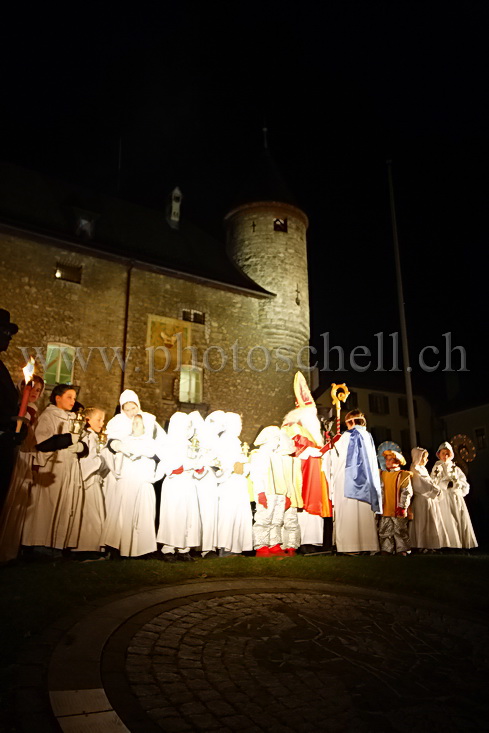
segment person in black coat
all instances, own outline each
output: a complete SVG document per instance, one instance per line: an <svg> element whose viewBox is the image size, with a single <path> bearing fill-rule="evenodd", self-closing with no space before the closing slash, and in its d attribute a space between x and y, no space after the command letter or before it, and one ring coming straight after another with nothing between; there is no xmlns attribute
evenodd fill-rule
<svg viewBox="0 0 489 733"><path fill-rule="evenodd" d="M16 417L19 408L18 393L8 370L0 358L0 506L2 505L7 492L15 460L17 446L22 440L25 434L25 429L16 434ZM0 352L7 351L11 339L18 331L18 326L10 321L10 312L0 307Z"/></svg>

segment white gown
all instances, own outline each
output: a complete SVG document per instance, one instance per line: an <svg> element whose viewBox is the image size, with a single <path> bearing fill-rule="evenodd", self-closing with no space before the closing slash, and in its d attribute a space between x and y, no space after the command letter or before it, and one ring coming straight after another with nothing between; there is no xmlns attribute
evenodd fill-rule
<svg viewBox="0 0 489 733"><path fill-rule="evenodd" d="M367 551L374 552L379 551L379 544L377 531L376 516L368 503L344 496L345 471L350 435L348 431L343 433L333 449L327 452L324 461L327 478L329 483L334 515L333 532L333 541L338 552L358 552ZM375 447L371 436L363 426L355 426L364 441L370 461L370 470L378 475L378 468Z"/></svg>
<svg viewBox="0 0 489 733"><path fill-rule="evenodd" d="M444 547L469 549L478 546L468 510L463 497L468 494L470 487L462 470L451 461L447 462L437 461L432 469L431 478L435 486L441 489L439 504L442 518L448 537L448 543Z"/></svg>
<svg viewBox="0 0 489 733"><path fill-rule="evenodd" d="M429 476L427 469L423 466L418 466L411 465L413 494L413 498L411 506L413 513L413 519L409 523L410 547L424 549L438 549L448 546L449 539L442 518L440 507L439 497L441 490L434 485Z"/></svg>
<svg viewBox="0 0 489 733"><path fill-rule="evenodd" d="M128 458L119 452L114 453L107 447L101 452L110 470L105 483L105 492L106 519L102 528L101 545L117 548L123 556L139 556L156 551L155 515L156 511L156 500L153 483L161 477L161 462L157 465L152 456L163 457L166 435L153 414L139 411L144 427L144 434L140 436L131 436L133 421L122 412L111 419L107 425L108 446L111 440L121 440L125 451L134 454L135 460Z"/></svg>
<svg viewBox="0 0 489 733"><path fill-rule="evenodd" d="M157 537L157 541L163 544L162 553L168 553L176 550L187 551L191 548L201 547L202 537L202 529L196 483L194 478L195 460L188 457L190 451L189 434L191 430L189 416L183 413L174 413L171 418L168 429L168 437L165 448L163 463L165 478L162 485L160 508L160 519Z"/></svg>
<svg viewBox="0 0 489 733"><path fill-rule="evenodd" d="M224 435L219 440L219 455L222 468L222 476L219 480L218 538L218 546L228 552L240 554L244 551L253 551L252 511L246 475L233 472L235 463L247 464L247 459L242 450L241 442L238 437Z"/></svg>
<svg viewBox="0 0 489 733"><path fill-rule="evenodd" d="M110 503L107 507L107 517L103 527L101 543L120 550L122 556L140 556L154 552L157 548L155 526L156 498L153 483L155 479L156 464L153 458L161 449L161 442L143 436L129 436L121 440L124 450L133 454L135 459L129 458L119 451L110 460L110 469L117 481L110 497Z"/></svg>
<svg viewBox="0 0 489 733"><path fill-rule="evenodd" d="M77 547L78 541L83 501L82 481L78 455L66 449L48 453L37 452L33 462L39 466L34 472L34 480L31 493L31 498L27 509L22 540L22 545L33 546L43 546L60 549ZM63 434L69 432L70 424L69 412L50 404L41 414L35 432L36 443L40 443L56 434Z"/></svg>
<svg viewBox="0 0 489 733"><path fill-rule="evenodd" d="M82 438L87 445L89 452L87 456L80 458L80 465L83 483L83 504L80 530L77 547L73 549L80 551L99 551L101 547L101 540L102 530L106 515L103 488L103 479L101 474L106 468L105 461L97 449L98 445L98 436L93 430L89 429L87 435Z"/></svg>

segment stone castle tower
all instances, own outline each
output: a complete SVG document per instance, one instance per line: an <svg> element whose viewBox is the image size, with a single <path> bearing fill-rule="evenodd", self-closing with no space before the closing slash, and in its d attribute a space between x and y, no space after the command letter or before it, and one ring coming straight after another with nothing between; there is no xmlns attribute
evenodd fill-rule
<svg viewBox="0 0 489 733"><path fill-rule="evenodd" d="M310 331L308 277L306 239L308 220L306 215L297 205L278 172L270 153L265 146L255 169L250 172L250 183L245 185L234 206L225 218L227 249L230 257L249 278L274 295L271 299L261 301L258 310L257 337L260 333L262 345L271 351L280 347L291 355L292 366L286 373L285 362L281 360L277 371L272 361L270 378L276 387L277 380L281 381L288 399L285 409L291 409L293 402L292 384L294 373L301 364L305 366L310 363L308 350Z"/></svg>

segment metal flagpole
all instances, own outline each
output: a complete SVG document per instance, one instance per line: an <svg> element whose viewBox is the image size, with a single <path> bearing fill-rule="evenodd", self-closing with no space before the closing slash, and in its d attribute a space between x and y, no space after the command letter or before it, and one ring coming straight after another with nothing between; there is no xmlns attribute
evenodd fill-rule
<svg viewBox="0 0 489 733"><path fill-rule="evenodd" d="M407 406L411 448L416 447L417 442L413 394L411 376L412 369L410 365L406 322L400 256L397 228L392 171L392 161L388 160L387 163L388 171L389 193L395 260L399 314L400 320L403 360Z"/></svg>

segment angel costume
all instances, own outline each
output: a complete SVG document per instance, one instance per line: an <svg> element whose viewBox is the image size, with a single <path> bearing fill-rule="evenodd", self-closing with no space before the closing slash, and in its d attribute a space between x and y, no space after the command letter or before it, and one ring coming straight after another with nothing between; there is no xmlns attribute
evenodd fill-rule
<svg viewBox="0 0 489 733"><path fill-rule="evenodd" d="M30 502L27 508L22 541L23 546L42 546L59 549L73 548L78 545L83 499L82 479L78 456L78 452L82 452L84 447L82 442L72 444L72 437L69 433L72 414L50 403L41 414L35 430L35 439L37 443L37 451L34 460L34 482L32 488Z"/></svg>
<svg viewBox="0 0 489 733"><path fill-rule="evenodd" d="M119 550L122 556L139 556L151 553L157 550L155 527L156 500L153 483L161 477L161 461L165 445L165 432L157 423L154 415L141 411L138 396L131 390L125 390L120 397L121 408L128 402L134 402L139 410L135 418L130 418L122 412L111 419L107 425L107 446L102 453L115 480L106 496L106 505L107 515L102 530L101 543ZM142 435L134 429L136 417L142 424Z"/></svg>
<svg viewBox="0 0 489 733"><path fill-rule="evenodd" d="M177 549L177 559L189 559L189 549L201 547L202 529L196 483L194 477L194 470L199 467L193 457L190 439L194 431L188 414L176 411L170 418L163 462L163 471L166 475L162 485L160 511L160 520L157 541L163 544L161 551L166 556L172 556Z"/></svg>
<svg viewBox="0 0 489 733"><path fill-rule="evenodd" d="M439 499L441 488L434 485L425 466L420 464L426 452L423 448L416 447L412 449L412 463L410 467L412 474L413 498L412 503L413 519L409 524L410 543L412 548L427 549L437 549L448 546L449 539L443 521L440 508Z"/></svg>
<svg viewBox="0 0 489 733"><path fill-rule="evenodd" d="M284 555L293 555L301 543L301 539L297 509L303 507L302 492L302 477L301 460L290 455L295 452L294 443L284 431L274 425L263 429L254 441L259 448L251 453L250 472L253 485L256 508L253 529L253 541L257 556Z"/></svg>
<svg viewBox="0 0 489 733"><path fill-rule="evenodd" d="M242 444L239 438L242 428L241 417L238 413L225 412L223 421L224 430L219 439L219 455L220 469L218 477L219 487L218 532L218 545L221 555L226 553L239 554L253 549L252 523L252 514L246 474L249 469L247 456L243 453Z"/></svg>
<svg viewBox="0 0 489 733"><path fill-rule="evenodd" d="M333 542L336 546L337 552L346 553L353 553L365 551L374 552L379 551L376 516L382 509L382 495L375 446L371 435L364 426L358 425L343 433L333 449L326 454L324 462L329 481L334 509Z"/></svg>
<svg viewBox="0 0 489 733"><path fill-rule="evenodd" d="M90 428L82 438L88 447L88 454L80 458L80 466L83 484L83 504L80 530L77 547L73 549L80 551L93 551L98 552L101 548L101 540L102 530L106 515L103 488L103 477L108 471L104 458L100 455L98 434Z"/></svg>
<svg viewBox="0 0 489 733"><path fill-rule="evenodd" d="M437 456L442 449L448 449L451 453L451 457L446 461L438 460L432 469L431 478L435 486L441 490L439 504L442 518L448 537L448 543L444 547L469 549L478 546L468 510L464 500L470 489L465 474L453 461L454 452L450 444L444 441L438 449Z"/></svg>

